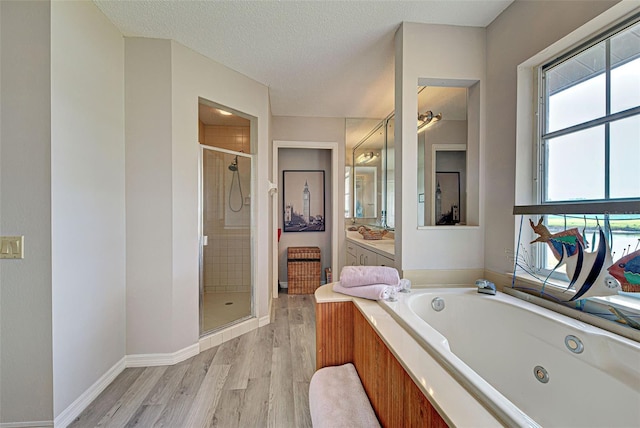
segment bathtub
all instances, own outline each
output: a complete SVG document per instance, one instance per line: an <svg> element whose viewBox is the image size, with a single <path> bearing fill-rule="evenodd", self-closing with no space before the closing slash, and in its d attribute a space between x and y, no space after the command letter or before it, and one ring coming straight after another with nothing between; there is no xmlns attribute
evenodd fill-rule
<svg viewBox="0 0 640 428"><path fill-rule="evenodd" d="M382 306L465 388L506 426L581 427L640 427L640 344L636 342L499 292L494 296L479 294L475 288L428 288L412 290L409 294L399 293L398 302L381 302Z"/></svg>

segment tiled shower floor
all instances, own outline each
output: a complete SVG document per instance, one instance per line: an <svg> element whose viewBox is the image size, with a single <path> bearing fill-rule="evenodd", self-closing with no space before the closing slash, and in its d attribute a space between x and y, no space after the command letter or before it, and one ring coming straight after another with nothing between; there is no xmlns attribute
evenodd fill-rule
<svg viewBox="0 0 640 428"><path fill-rule="evenodd" d="M202 332L206 332L230 323L240 318L251 315L251 297L249 292L224 292L222 293L205 293L203 297L203 311L204 315Z"/></svg>

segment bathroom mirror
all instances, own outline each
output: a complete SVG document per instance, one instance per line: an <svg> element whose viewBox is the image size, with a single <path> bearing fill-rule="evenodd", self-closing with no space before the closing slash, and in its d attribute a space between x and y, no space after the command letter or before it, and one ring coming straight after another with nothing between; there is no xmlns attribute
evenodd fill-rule
<svg viewBox="0 0 640 428"><path fill-rule="evenodd" d="M351 180L351 171L352 167L348 164L345 168L345 218L352 218L351 209L352 205L351 200L352 191Z"/></svg>
<svg viewBox="0 0 640 428"><path fill-rule="evenodd" d="M395 115L391 114L385 121L386 135L385 141L384 174L383 180L385 188L383 189L384 195L384 210L382 213L382 224L388 229L395 229L395 144L394 135Z"/></svg>
<svg viewBox="0 0 640 428"><path fill-rule="evenodd" d="M348 183L345 176L345 185L350 184L345 194L345 203L351 202L351 218L362 219L359 223L388 228L393 228L394 212L394 165L393 142L393 114L384 119L347 119L346 136L348 158L346 163L352 167L347 174L351 176L352 182ZM344 210L347 218L348 211Z"/></svg>
<svg viewBox="0 0 640 428"><path fill-rule="evenodd" d="M352 218L361 219L363 224L374 224L379 223L380 207L382 203L382 177L384 141L384 130L379 119L347 119L347 139L348 156L348 162L351 166L351 176L350 191L353 195L351 202Z"/></svg>
<svg viewBox="0 0 640 428"><path fill-rule="evenodd" d="M418 88L418 193L416 197L418 212L418 226L467 225L468 221L469 155L468 156L469 141L476 141L476 137L470 138L470 133L476 129L469 124L469 87L422 86Z"/></svg>
<svg viewBox="0 0 640 428"><path fill-rule="evenodd" d="M377 188L378 166L354 166L355 192L354 191L355 204L355 209L354 213L356 218L377 218Z"/></svg>
<svg viewBox="0 0 640 428"><path fill-rule="evenodd" d="M381 187L381 182L383 163L384 137L384 130L380 124L374 128L370 134L357 145L353 148L354 192L354 217L365 219L378 219L378 208L382 200Z"/></svg>

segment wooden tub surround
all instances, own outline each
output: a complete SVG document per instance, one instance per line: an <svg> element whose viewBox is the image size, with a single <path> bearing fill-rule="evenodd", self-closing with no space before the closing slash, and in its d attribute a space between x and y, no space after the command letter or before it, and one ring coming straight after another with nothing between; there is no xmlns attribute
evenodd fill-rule
<svg viewBox="0 0 640 428"><path fill-rule="evenodd" d="M499 422L435 361L419 343L383 308L375 301L356 298L333 292L331 283L316 289L316 369L352 362L355 367L380 424L384 427L397 427L500 426Z"/></svg>

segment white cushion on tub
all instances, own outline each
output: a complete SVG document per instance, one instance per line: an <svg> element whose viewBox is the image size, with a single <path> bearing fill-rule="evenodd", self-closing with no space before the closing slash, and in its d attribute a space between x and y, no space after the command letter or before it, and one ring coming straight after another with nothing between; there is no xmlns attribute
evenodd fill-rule
<svg viewBox="0 0 640 428"><path fill-rule="evenodd" d="M353 364L348 363L340 366L324 367L315 372L310 382L309 393L310 414L314 428L359 428L381 427L380 426L358 375Z"/></svg>

